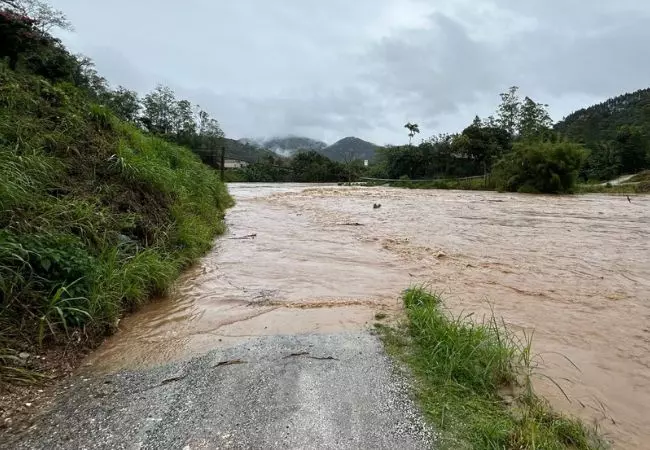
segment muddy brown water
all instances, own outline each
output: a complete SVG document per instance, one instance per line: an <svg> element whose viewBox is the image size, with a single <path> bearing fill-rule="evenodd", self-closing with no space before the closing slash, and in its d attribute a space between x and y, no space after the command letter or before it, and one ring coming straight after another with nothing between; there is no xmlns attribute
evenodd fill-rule
<svg viewBox="0 0 650 450"><path fill-rule="evenodd" d="M400 292L412 284L423 283L443 294L452 312L484 315L492 309L519 333L533 334L539 374L536 388L558 408L597 424L617 448L648 448L650 437L650 195L631 198L599 195L556 197L457 191L413 191L400 189L291 185L239 184L229 186L238 204L228 213L229 234L217 240L213 250L181 278L171 294L121 321L120 331L86 361L86 369L104 371L137 368L190 357L251 336L355 330L372 325L376 311L398 311ZM551 377L561 385L568 399L545 376Z"/></svg>

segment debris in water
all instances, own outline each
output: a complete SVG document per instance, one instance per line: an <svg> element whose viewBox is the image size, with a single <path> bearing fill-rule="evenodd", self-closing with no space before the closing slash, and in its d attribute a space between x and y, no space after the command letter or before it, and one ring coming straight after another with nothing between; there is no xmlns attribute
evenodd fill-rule
<svg viewBox="0 0 650 450"><path fill-rule="evenodd" d="M229 239L233 240L242 240L251 239L255 239L257 235L255 232L254 234L252 234L240 237L235 237Z"/></svg>
<svg viewBox="0 0 650 450"><path fill-rule="evenodd" d="M348 223L339 223L336 225L343 226L364 226L364 225L358 222L350 222Z"/></svg>
<svg viewBox="0 0 650 450"><path fill-rule="evenodd" d="M373 206L374 209L378 209L381 208L381 204L379 204L375 203Z"/></svg>

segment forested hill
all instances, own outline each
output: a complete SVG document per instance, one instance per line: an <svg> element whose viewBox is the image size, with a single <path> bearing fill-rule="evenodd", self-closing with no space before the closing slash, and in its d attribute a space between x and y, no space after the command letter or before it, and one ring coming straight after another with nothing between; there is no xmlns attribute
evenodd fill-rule
<svg viewBox="0 0 650 450"><path fill-rule="evenodd" d="M241 141L225 138L225 144L226 148L225 157L228 159L235 159L252 163L256 162L262 158L275 155L275 153L270 150L246 143Z"/></svg>
<svg viewBox="0 0 650 450"><path fill-rule="evenodd" d="M571 139L581 142L590 143L615 139L620 128L627 125L641 128L643 136L650 137L650 89L644 89L612 98L602 103L576 111L555 125L555 129Z"/></svg>
<svg viewBox="0 0 650 450"><path fill-rule="evenodd" d="M291 156L300 151L320 151L328 146L323 142L305 137L293 136L286 136L284 137L277 137L263 141L262 147L272 150L277 154L283 156Z"/></svg>
<svg viewBox="0 0 650 450"><path fill-rule="evenodd" d="M334 144L320 151L321 154L335 161L343 162L353 160L373 160L376 154L377 146L371 143L355 137L347 137L340 140Z"/></svg>

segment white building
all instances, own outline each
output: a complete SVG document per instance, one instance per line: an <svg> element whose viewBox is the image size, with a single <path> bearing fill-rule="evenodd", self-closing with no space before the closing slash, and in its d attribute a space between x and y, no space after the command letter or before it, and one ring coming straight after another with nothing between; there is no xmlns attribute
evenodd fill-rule
<svg viewBox="0 0 650 450"><path fill-rule="evenodd" d="M247 167L249 164L245 161L229 159L225 159L224 162L224 168L227 169L235 169Z"/></svg>

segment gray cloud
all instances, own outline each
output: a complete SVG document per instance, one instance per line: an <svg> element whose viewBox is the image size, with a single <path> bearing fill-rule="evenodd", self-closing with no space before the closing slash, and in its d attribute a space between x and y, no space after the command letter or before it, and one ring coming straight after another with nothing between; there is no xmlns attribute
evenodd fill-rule
<svg viewBox="0 0 650 450"><path fill-rule="evenodd" d="M179 7L177 3L154 0L97 2L85 0L51 0L54 5L67 13L78 32L62 36L69 46L94 58L101 73L112 81L144 92L159 82L168 84L181 95L211 111L222 123L227 134L234 137L303 134L330 142L350 134L381 143L404 142L403 122L418 121L425 135L462 129L476 114L489 115L498 103L498 93L514 83L521 86L523 94L552 105L551 112L557 120L572 110L623 92L646 87L650 61L642 56L650 36L650 5L642 0L603 0L595 3L576 0L533 2L510 0L377 0L283 1L243 0L235 2L189 0Z"/></svg>

